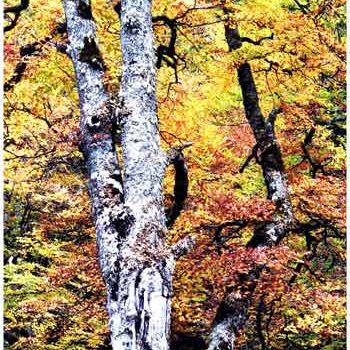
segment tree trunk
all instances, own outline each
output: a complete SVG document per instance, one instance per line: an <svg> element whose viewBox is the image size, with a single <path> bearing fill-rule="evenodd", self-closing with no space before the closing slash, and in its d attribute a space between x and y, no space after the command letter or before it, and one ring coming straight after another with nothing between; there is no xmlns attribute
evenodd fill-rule
<svg viewBox="0 0 350 350"><path fill-rule="evenodd" d="M291 227L293 220L292 206L290 200L288 187L284 171L284 167L280 149L278 145L274 129L275 118L281 111L274 108L265 121L260 109L258 96L250 65L247 62L239 66L238 71L239 82L241 87L246 117L256 138L255 157L262 169L269 199L275 203L276 208L271 222L267 222L262 225L256 227L254 234L247 246L255 248L259 246L272 246L279 243L286 233Z"/></svg>
<svg viewBox="0 0 350 350"><path fill-rule="evenodd" d="M271 221L262 223L256 226L252 237L246 246L251 248L271 247L277 245L291 227L293 222L293 213L289 195L288 187L284 172L283 162L280 149L277 143L274 128L275 119L280 110L274 109L266 120L261 112L257 90L249 63L242 63L238 69L239 82L242 92L246 117L254 134L256 142L252 155L261 166L269 198L275 203L276 208ZM234 350L236 336L244 327L255 288L263 267L256 265L252 270L240 277L240 291L230 291L225 297L218 309L209 338L208 350ZM225 32L230 51L240 48L238 30L232 30L226 25Z"/></svg>
<svg viewBox="0 0 350 350"><path fill-rule="evenodd" d="M161 150L157 125L156 104L156 88L151 11L151 2L147 0L126 0L122 1L121 20L121 32L123 63L123 73L120 93L119 107L114 115L113 107L103 86L103 63L99 53L89 0L64 0L70 46L68 52L72 59L75 71L79 95L81 116L80 120L81 138L81 149L85 157L89 179L89 188L92 204L92 211L96 229L100 265L107 289L108 299L107 303L112 347L119 350L127 349L168 350L170 319L171 278L174 265L174 257L170 249L165 244L166 220L163 207L162 188L163 178L168 159ZM113 139L112 125L118 122L122 130L123 175L121 172Z"/></svg>

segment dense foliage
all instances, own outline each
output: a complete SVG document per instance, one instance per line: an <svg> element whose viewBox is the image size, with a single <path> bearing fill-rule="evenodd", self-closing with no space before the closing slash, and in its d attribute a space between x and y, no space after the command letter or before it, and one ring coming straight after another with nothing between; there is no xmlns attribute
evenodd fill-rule
<svg viewBox="0 0 350 350"><path fill-rule="evenodd" d="M184 350L186 339L206 339L217 309L225 294L233 288L239 293L242 275L257 261L265 266L257 285L249 311L249 319L238 343L249 349L345 349L345 343L345 80L345 0L302 1L282 0L206 1L159 0L153 3L154 28L158 58L158 116L163 149L187 142L194 143L184 151L189 169L190 188L185 208L167 236L170 244L190 233L197 236L195 248L178 262L174 278L173 315L172 327L174 344L181 343ZM67 41L62 4L53 0L31 0L29 6L21 12L13 28L5 32L4 138L5 180L5 348L13 350L109 349L104 287L96 259L95 234L91 219L84 164L79 148L79 106L72 64L66 53ZM273 201L266 199L266 189L260 165L253 159L242 169L255 144L252 131L246 120L236 70L242 62L249 62L252 67L262 110L266 116L276 105L284 111L276 119L276 131L284 162L294 214L297 224L277 247L262 249L245 248L255 226L270 219L274 209ZM105 84L114 95L119 88L121 61L119 37L118 1L94 0L92 6L105 67ZM238 28L245 40L241 48L229 52L225 36L224 23ZM170 168L164 185L165 201L172 202L173 174ZM4 6L15 6L17 2L8 0Z"/></svg>

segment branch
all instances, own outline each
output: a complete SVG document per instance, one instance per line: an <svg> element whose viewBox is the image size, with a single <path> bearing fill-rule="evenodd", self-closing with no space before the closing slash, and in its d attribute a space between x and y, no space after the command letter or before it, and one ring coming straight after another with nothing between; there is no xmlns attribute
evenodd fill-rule
<svg viewBox="0 0 350 350"><path fill-rule="evenodd" d="M253 221L241 220L235 220L231 221L227 221L220 224L214 225L208 225L202 226L207 229L214 230L214 236L213 240L216 246L217 250L217 251L220 255L222 248L223 248L225 243L228 239L232 238L232 235L231 235L224 237L222 236L222 232L225 228L230 227L232 228L231 234L233 233L237 233Z"/></svg>
<svg viewBox="0 0 350 350"><path fill-rule="evenodd" d="M257 226L253 236L247 247L269 246L273 246L279 242L290 228L293 222L293 217L292 206L289 198L288 187L285 177L283 161L280 148L278 146L274 132L274 122L277 115L282 111L278 108L273 110L265 121L259 105L259 99L254 79L250 65L246 63L239 65L238 72L239 82L241 87L246 117L251 127L258 145L255 158L261 166L269 198L276 204L276 209L271 222L267 222Z"/></svg>
<svg viewBox="0 0 350 350"><path fill-rule="evenodd" d="M306 160L309 162L311 168L310 170L310 174L312 178L316 178L317 172L320 170L323 174L325 173L323 165L315 161L310 154L308 147L311 143L316 131L314 127L312 127L306 134L302 145L303 155L304 153L303 161Z"/></svg>
<svg viewBox="0 0 350 350"><path fill-rule="evenodd" d="M260 341L261 347L262 349L266 349L266 340L262 329L263 315L265 311L265 303L264 298L265 300L265 294L263 294L260 298L259 302L256 308L256 322L257 334Z"/></svg>
<svg viewBox="0 0 350 350"><path fill-rule="evenodd" d="M224 28L225 32L226 41L228 45L229 49L229 51L233 51L239 49L242 45L242 43L246 42L255 45L259 45L265 40L271 40L274 38L274 34L268 35L270 36L263 37L257 40L254 40L248 37L241 37L239 33L238 27L232 28L229 24L225 24ZM223 10L225 14L228 14L230 11L225 7L224 6Z"/></svg>
<svg viewBox="0 0 350 350"><path fill-rule="evenodd" d="M251 154L249 155L245 161L241 167L240 165L239 172L242 173L243 173L245 169L249 164L251 160L255 158L256 160L257 155L258 147L259 149L259 145L257 142L253 147Z"/></svg>
<svg viewBox="0 0 350 350"><path fill-rule="evenodd" d="M254 40L248 37L241 37L240 40L241 42L245 42L250 43L254 45L259 45L265 40L273 40L274 36L273 32L272 34L266 37L263 37L257 40Z"/></svg>
<svg viewBox="0 0 350 350"><path fill-rule="evenodd" d="M9 16L7 16L7 20L9 20L10 24L6 26L5 25L4 32L6 32L12 30L16 25L22 11L28 8L29 4L29 0L21 0L20 4L19 5L6 7L4 9L4 14L14 14L14 18L12 18Z"/></svg>
<svg viewBox="0 0 350 350"><path fill-rule="evenodd" d="M121 1L118 1L113 7L113 8L116 12L118 15L119 20L121 20Z"/></svg>
<svg viewBox="0 0 350 350"><path fill-rule="evenodd" d="M188 171L185 159L182 152L185 148L189 147L194 143L188 142L180 146L170 149L167 156L168 160L168 164L173 164L175 171L175 179L174 190L173 203L170 207L166 209L167 227L170 228L175 222L184 206L185 201L187 197L188 189Z"/></svg>
<svg viewBox="0 0 350 350"><path fill-rule="evenodd" d="M222 7L219 5L212 5L201 7L197 7L197 2L198 1L194 0L194 6L192 8L188 8L184 13L176 17L176 20L182 19L187 16L187 14L193 11L200 10L207 10L216 9Z"/></svg>
<svg viewBox="0 0 350 350"><path fill-rule="evenodd" d="M173 26L176 21L176 19L174 19L170 18L165 15L158 15L160 16L156 16L152 17L152 21L153 23L162 22L169 26L169 27Z"/></svg>
<svg viewBox="0 0 350 350"><path fill-rule="evenodd" d="M309 4L310 6L309 2L308 5L301 4L298 0L294 0L294 1L303 14L307 14L309 10Z"/></svg>
<svg viewBox="0 0 350 350"><path fill-rule="evenodd" d="M345 150L346 144L345 146L346 128L346 116L345 114L343 115L337 115L330 120L329 121L323 120L320 118L313 118L313 121L318 125L320 125L325 127L331 131L331 135L330 137L336 146L342 146Z"/></svg>
<svg viewBox="0 0 350 350"><path fill-rule="evenodd" d="M259 142L256 143L253 148L251 153L241 167L240 166L239 172L242 173L249 164L254 157L259 165L261 162L262 155L274 144L275 140L274 124L276 119L277 115L283 112L281 108L274 108L270 113L265 123L265 128L264 133L261 138Z"/></svg>
<svg viewBox="0 0 350 350"><path fill-rule="evenodd" d="M176 19L172 19L164 15L152 17L152 23L162 22L167 25L170 30L170 38L169 42L167 46L162 44L159 45L157 49L157 57L156 68L160 68L163 61L168 65L166 66L173 68L175 77L175 83L179 82L178 81L177 69L178 67L178 61L179 59L183 61L183 59L177 55L175 47L177 38L177 29L178 24Z"/></svg>
<svg viewBox="0 0 350 350"><path fill-rule="evenodd" d="M4 83L4 92L10 91L16 84L20 82L23 77L26 67L27 69L28 62L27 58L33 56L37 55L41 50L43 46L51 42L52 39L55 34L62 34L66 33L66 27L65 23L57 25L59 26L53 31L51 35L44 38L38 41L22 46L20 50L21 61L17 63L15 68L14 73L8 81ZM66 48L67 48L65 44L60 42L52 42L52 46L56 48L60 53L66 53Z"/></svg>
<svg viewBox="0 0 350 350"><path fill-rule="evenodd" d="M336 237L340 238L344 238L344 234L340 231L342 230L337 227L337 225L327 218L322 215L318 213L313 212L311 208L310 209L310 204L305 201L302 198L298 207L303 212L301 213L306 214L309 220L305 222L297 222L293 231L296 232L300 232L305 233L305 231L312 231L316 230L320 228L329 229L333 232Z"/></svg>
<svg viewBox="0 0 350 350"><path fill-rule="evenodd" d="M54 146L50 149L42 151L40 150L36 151L34 155L30 156L26 155L18 155L15 153L9 150L6 150L4 151L12 155L14 157L4 158L4 161L9 161L15 159L19 159L23 160L30 159L36 159L47 156L48 155L55 152L56 150L56 146Z"/></svg>
<svg viewBox="0 0 350 350"><path fill-rule="evenodd" d="M266 121L267 127L266 125L266 130L268 130L268 126L274 127L274 125L277 115L282 113L284 111L280 108L273 108L268 117Z"/></svg>
<svg viewBox="0 0 350 350"><path fill-rule="evenodd" d="M185 142L178 146L176 146L168 150L167 154L168 164L171 164L178 155L180 153L186 148L187 148L193 145L193 142Z"/></svg>

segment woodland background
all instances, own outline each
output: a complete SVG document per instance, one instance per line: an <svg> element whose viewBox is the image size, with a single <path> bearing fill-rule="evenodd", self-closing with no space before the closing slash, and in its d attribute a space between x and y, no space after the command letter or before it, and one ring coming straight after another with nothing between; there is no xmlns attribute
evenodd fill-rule
<svg viewBox="0 0 350 350"><path fill-rule="evenodd" d="M197 238L195 248L178 262L174 278L174 296L172 302L172 336L174 348L185 349L206 339L218 307L227 290L239 287L239 275L249 270L253 262L260 259L268 266L258 282L249 311L248 323L239 338L240 349L314 349L333 350L345 348L345 120L346 108L345 59L346 13L344 0L299 1L283 0L227 1L232 13L230 20L248 40L237 50L229 52L225 36L221 1L177 1L159 0L153 3L154 28L158 57L163 44L164 55L158 70L158 117L163 149L188 142L194 143L184 151L189 169L189 194L180 217L168 233L169 244L195 231ZM5 181L4 186L5 214L5 349L48 350L109 350L104 287L97 264L94 228L91 221L83 158L79 150L79 106L72 64L66 54L67 38L61 1L31 0L28 7L24 6L17 19L5 21L4 144ZM296 220L310 225L287 235L278 246L268 249L260 256L252 249L246 248L254 226L271 218L274 206L266 197L266 190L260 166L254 159L240 172L255 143L251 129L246 120L236 70L245 61L251 64L263 113L267 116L274 106L280 106L284 112L276 119L276 135L282 154ZM114 8L117 2L94 0L92 6L106 71L105 83L111 93L118 91L121 62L118 16ZM166 201L171 201L173 174L170 168L164 187ZM18 1L5 1L5 7L18 5ZM240 227L229 223L233 221L245 223ZM170 26L161 16L172 19Z"/></svg>

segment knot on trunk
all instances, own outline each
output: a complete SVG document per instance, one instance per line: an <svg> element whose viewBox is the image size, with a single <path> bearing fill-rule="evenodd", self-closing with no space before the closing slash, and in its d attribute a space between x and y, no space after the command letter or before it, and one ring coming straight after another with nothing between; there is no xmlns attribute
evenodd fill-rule
<svg viewBox="0 0 350 350"><path fill-rule="evenodd" d="M77 8L79 16L84 19L91 20L93 19L90 2L89 0L79 0Z"/></svg>
<svg viewBox="0 0 350 350"><path fill-rule="evenodd" d="M135 14L129 13L129 14L125 16L124 22L125 28L133 34L137 34L138 32L143 26L144 25L137 14Z"/></svg>
<svg viewBox="0 0 350 350"><path fill-rule="evenodd" d="M84 111L85 117L85 123L89 131L106 131L110 132L112 128L113 117L114 113L114 106L112 102L108 100L104 100L99 103L92 109L90 105L88 111L85 107Z"/></svg>
<svg viewBox="0 0 350 350"><path fill-rule="evenodd" d="M110 217L111 215L111 221L114 226L117 230L120 238L125 239L128 235L133 224L134 224L135 220L134 216L132 215L131 210L126 207L124 207L122 211L116 212L111 212Z"/></svg>
<svg viewBox="0 0 350 350"><path fill-rule="evenodd" d="M85 36L87 37L84 37L83 46L80 51L79 56L79 61L87 63L94 69L100 70L104 70L104 65L100 51L94 37L89 36Z"/></svg>

